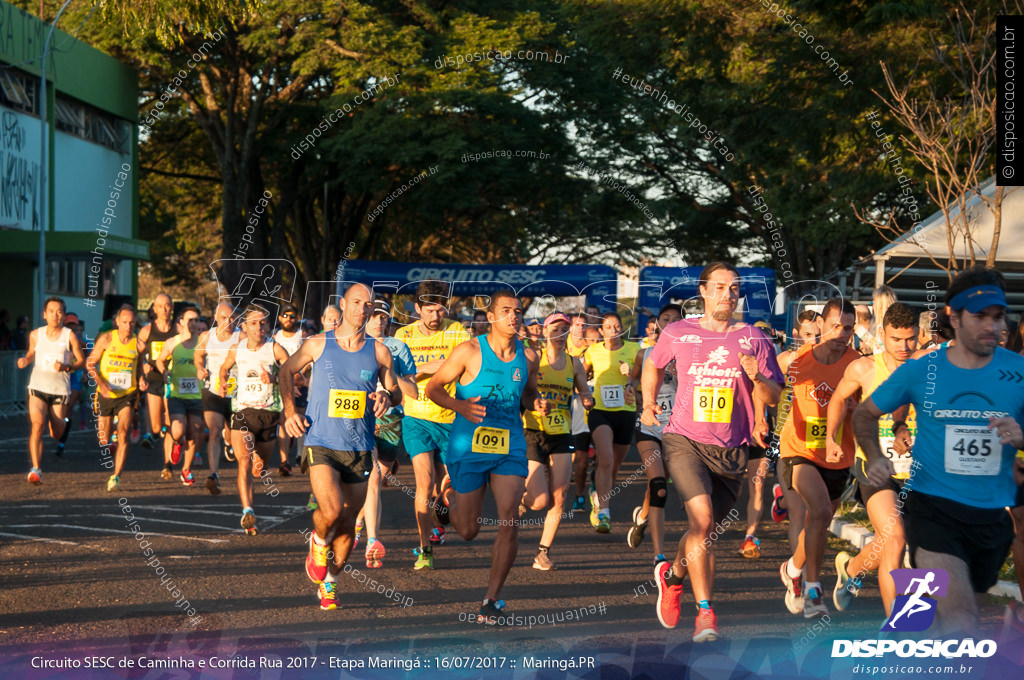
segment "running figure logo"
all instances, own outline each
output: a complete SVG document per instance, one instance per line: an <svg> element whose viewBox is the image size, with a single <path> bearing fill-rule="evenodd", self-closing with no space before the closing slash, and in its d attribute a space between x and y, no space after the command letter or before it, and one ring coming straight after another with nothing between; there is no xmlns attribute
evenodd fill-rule
<svg viewBox="0 0 1024 680"><path fill-rule="evenodd" d="M933 623L937 604L936 598L945 596L949 581L948 573L941 569L896 569L891 572L898 594L894 601L890 618L883 625L881 631L902 631L907 632L924 631Z"/></svg>

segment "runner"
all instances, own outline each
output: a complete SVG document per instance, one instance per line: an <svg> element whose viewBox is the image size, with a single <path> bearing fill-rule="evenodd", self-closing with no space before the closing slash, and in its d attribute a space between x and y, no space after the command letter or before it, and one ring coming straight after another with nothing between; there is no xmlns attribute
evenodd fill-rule
<svg viewBox="0 0 1024 680"><path fill-rule="evenodd" d="M366 336L363 329L372 311L372 293L365 285L356 283L349 287L339 304L344 318L337 329L327 331L302 344L281 368L281 387L285 413L285 427L292 438L304 437L304 454L309 466L310 482L319 506L313 515L315 530L310 539L310 548L305 562L307 576L317 584L321 610L337 609L337 576L346 562L353 547L355 520L366 498L368 478L374 465L374 420L403 399L393 370L391 354L384 345ZM293 379L312 364L308 417L297 411ZM379 378L386 389L377 391Z"/></svg>
<svg viewBox="0 0 1024 680"><path fill-rule="evenodd" d="M486 335L489 329L489 325L487 321L486 311L477 309L474 313L471 328L471 336L476 337Z"/></svg>
<svg viewBox="0 0 1024 680"><path fill-rule="evenodd" d="M149 414L150 432L144 435L141 443L144 448L152 448L157 436L163 437L168 422L165 411L163 376L157 371L155 362L161 351L165 342L176 334L171 318L172 312L172 301L168 295L161 292L154 299L152 306L153 317L150 323L140 330L138 336L138 352L142 356L144 376L140 380L139 387L141 392L146 394L146 407ZM164 466L160 476L165 480L171 480L173 476L173 466L178 464L180 458L174 458L170 440L164 439L162 443L164 450Z"/></svg>
<svg viewBox="0 0 1024 680"><path fill-rule="evenodd" d="M381 514L380 491L385 474L390 477L397 471L398 463L397 457L401 447L402 417L402 406L394 406L376 419L374 433L377 457L369 478L365 504L359 513L356 525L356 535L354 547L358 546L360 524L365 522L367 540L365 552L366 567L371 568L380 568L386 551L383 543L377 539ZM418 398L418 390L415 383L416 367L409 349L401 340L387 336L386 330L390 322L391 310L389 303L382 299L376 299L365 327L365 334L386 347L392 358L392 366L400 388L404 395L412 399Z"/></svg>
<svg viewBox="0 0 1024 680"><path fill-rule="evenodd" d="M640 345L624 340L621 320L616 312L608 312L602 318L601 331L603 342L589 347L583 357L584 368L595 377L595 407L588 413L588 423L594 444L596 468L594 478L598 503L594 504L592 498L591 521L598 533L609 533L611 529L609 506L614 479L633 439L636 415L636 390L629 380Z"/></svg>
<svg viewBox="0 0 1024 680"><path fill-rule="evenodd" d="M223 301L215 309L215 325L213 329L202 334L198 340L194 356L197 377L203 381L202 394L203 417L208 431L207 445L210 473L204 485L212 495L220 495L219 468L222 448L226 459L230 462L234 460L234 453L230 443L230 430L226 429L231 417L231 398L234 394L235 378L230 376L226 396L220 396L219 370L230 348L238 342L240 335L231 318L233 306Z"/></svg>
<svg viewBox="0 0 1024 680"><path fill-rule="evenodd" d="M572 427L571 432L573 440L573 475L575 482L576 498L572 508L573 512L586 510L585 492L587 484L587 474L591 456L591 441L590 432L587 422L587 412L578 395L574 394L572 400ZM572 316L569 336L566 346L566 352L569 356L581 359L586 350L592 343L587 337L587 316L581 312ZM588 386L593 393L593 380L587 380Z"/></svg>
<svg viewBox="0 0 1024 680"><path fill-rule="evenodd" d="M875 538L854 557L842 550L835 558L837 581L833 591L833 601L838 611L845 611L859 593L864 573L878 569L879 587L886 613L890 615L895 592L895 584L890 574L892 570L900 567L905 547L903 522L895 501L911 473L912 458L910 454L900 456L895 447L895 437L913 437L916 431L913 410L898 433L892 416L888 415L879 421L879 435L883 452L893 463L896 473L883 487L875 487L866 477L866 461L862 450L857 447L853 470L858 483L858 500L866 507L870 521L875 530ZM848 400L860 393L861 401L866 398L900 366L910 358L917 345L917 316L907 304L896 302L889 307L882 321L883 352L858 359L849 364L827 408L826 452L834 459L840 458L843 452L834 437L846 420Z"/></svg>
<svg viewBox="0 0 1024 680"><path fill-rule="evenodd" d="M861 356L849 346L856 318L853 306L846 300L834 298L826 302L822 312L823 328L820 344L800 347L788 370L787 385L791 392L792 406L782 430L780 444L785 484L796 491L806 507L804 526L793 555L780 565L780 577L786 588L785 603L790 612L812 618L828 615L820 579L829 525L845 488L856 448L848 414L839 429L840 448L826 449L827 408L848 366Z"/></svg>
<svg viewBox="0 0 1024 680"><path fill-rule="evenodd" d="M789 348L778 355L777 360L783 373L787 372L790 363L795 357L801 347L808 344L817 344L820 340L822 324L821 315L816 310L806 309L797 316L797 325L793 330L793 334Z"/></svg>
<svg viewBox="0 0 1024 680"><path fill-rule="evenodd" d="M237 481L242 508L241 527L251 536L257 534L256 521L253 508L252 478L260 478L268 474L266 466L275 449L275 438L282 405L278 384L279 366L288 360L287 352L267 335L269 313L257 306L250 306L243 312L241 327L242 334L237 343L230 348L219 370L219 394L223 397L227 395L230 369L237 364L237 383L235 396L232 400L231 434L233 447L238 464Z"/></svg>
<svg viewBox="0 0 1024 680"><path fill-rule="evenodd" d="M426 395L440 406L456 412L447 454L451 482L442 488L442 499L448 507L453 525L464 539L473 540L481 528L483 496L489 484L496 504L498 529L493 549L487 592L480 609L478 621L494 625L498 616L503 616L504 602L498 599L501 588L514 562L518 548L518 507L523 497L528 470L521 407L531 408L544 416L549 414L549 405L537 392L538 355L517 340L517 332L522 322L522 303L511 291L499 290L491 296L488 313L489 333L457 347L426 385ZM455 383L455 397L448 393L448 386Z"/></svg>
<svg viewBox="0 0 1024 680"><path fill-rule="evenodd" d="M632 548L637 548L642 543L647 526L651 526L655 565L666 560L663 553L664 541L664 510L667 498L667 481L661 452L664 426L669 422L676 394L678 379L674 362L670 362L666 367L665 376L657 395L660 410L657 426L649 426L641 422L638 413L636 427L636 445L649 483L643 504L633 509L633 524L627 534L627 544ZM681 305L669 303L663 306L655 319L655 331L648 336L653 348L664 327L683 319L683 311ZM630 380L632 385L642 385L642 374L645 369L645 358L649 349L641 349L636 358Z"/></svg>
<svg viewBox="0 0 1024 680"><path fill-rule="evenodd" d="M80 429L85 429L86 423L86 403L82 397L83 391L84 359L86 346L83 339L82 324L77 315L73 313L67 313L64 318L64 326L70 329L83 349L83 357L82 368L76 369L69 372L69 397L63 408L64 418L66 425L57 448L56 455L61 457L70 432L74 414L75 405L79 406Z"/></svg>
<svg viewBox="0 0 1024 680"><path fill-rule="evenodd" d="M453 411L438 405L424 391L425 385L458 345L471 338L461 324L453 320L447 320L450 286L442 281L426 280L418 285L414 306L420 320L399 329L394 336L409 347L417 367L416 381L420 398L407 400L404 406L405 416L403 420L402 441L411 458L416 481L415 509L420 542L414 569L434 569L432 545L443 542L444 530L440 525L448 522L447 509L441 504L431 500L435 486L445 476L444 461L448 446L448 439L455 416ZM439 525L433 525L428 508L432 505ZM449 394L454 394L454 386L448 386Z"/></svg>
<svg viewBox="0 0 1024 680"><path fill-rule="evenodd" d="M70 394L70 374L83 366L85 362L81 343L71 329L64 326L65 304L61 298L51 297L44 302L43 318L47 324L29 333L27 354L17 360L18 369L33 366L28 385L28 408L31 427L29 439L29 448L31 467L27 480L30 484L41 485L42 439L44 426L48 423L51 438L58 441L56 456L61 456L71 421L65 416L71 412L66 407Z"/></svg>
<svg viewBox="0 0 1024 680"><path fill-rule="evenodd" d="M290 302L284 302L280 308L278 318L279 329L274 334L274 340L287 351L289 356L295 353L305 339L300 320L298 307ZM291 476L291 468L289 457L293 440L285 431L282 423L278 430L278 443L281 462L278 471L281 476ZM299 375L294 377L295 393L295 405L298 413L304 414L307 405L308 387L305 376Z"/></svg>
<svg viewBox="0 0 1024 680"><path fill-rule="evenodd" d="M1014 378L1024 372L1024 358L997 346L1005 322L1006 306L1003 277L998 271L978 266L959 273L948 286L944 303L957 340L952 346L934 349L924 358L905 362L857 408L853 420L857 438L868 460L867 475L872 484L883 488L897 470L883 452L878 438L879 418L908 403L914 406L917 417L917 439L914 446L915 470L903 510L906 538L914 568L945 570L949 577L946 595L936 600L936 620L928 632L929 637L978 635L978 602L996 581L1014 537L1012 520L1004 508L1015 505L1016 482L1024 481L1024 460L1014 458L1014 449L1024 449L1024 393Z"/></svg>
<svg viewBox="0 0 1024 680"><path fill-rule="evenodd" d="M140 365L140 352L136 336L133 331L135 323L135 308L126 304L119 308L113 319L115 328L99 336L86 363L91 380L96 386L96 403L95 410L98 415L97 433L104 465L110 456L109 448L113 434L113 420L117 417L116 450L112 474L107 483L107 491L119 491L121 475L127 455L132 408L137 396L136 388Z"/></svg>
<svg viewBox="0 0 1024 680"><path fill-rule="evenodd" d="M194 478L191 469L196 453L204 441L204 430L202 396L194 356L199 335L199 311L193 307L185 307L179 314L175 324L179 333L165 343L156 360L157 370L167 378L168 389L167 408L171 420L170 433L172 441L172 458L180 458L183 448L185 453L180 478L184 486L194 486Z"/></svg>
<svg viewBox="0 0 1024 680"><path fill-rule="evenodd" d="M644 363L642 424L656 427L661 409L656 397L664 380L666 366L674 359L679 383L671 417L663 433L663 461L686 510L688 529L681 539L673 562L660 562L654 569L659 588L657 615L664 628L673 628L678 624L684 577L689 573L698 609L693 642L717 640L719 632L712 604L713 564L710 535L715 524L724 521L737 499L747 461L747 447L754 422L753 395L769 406L778 402L782 378L770 340L757 328L731 320L739 300L739 274L734 265L718 261L705 267L698 280L705 311L701 319L684 319L666 327Z"/></svg>
<svg viewBox="0 0 1024 680"><path fill-rule="evenodd" d="M525 410L523 414L528 465L526 489L522 502L524 508L547 511L537 555L533 563L533 568L546 571L555 568L548 555L564 513L572 469L573 444L570 429L571 424L570 401L573 394L578 394L584 408L593 408L594 400L586 381L586 373L579 359L567 355L565 351L570 325L568 317L559 311L546 317L543 325L545 346L539 358L537 382L541 397L550 408L546 414L533 410Z"/></svg>

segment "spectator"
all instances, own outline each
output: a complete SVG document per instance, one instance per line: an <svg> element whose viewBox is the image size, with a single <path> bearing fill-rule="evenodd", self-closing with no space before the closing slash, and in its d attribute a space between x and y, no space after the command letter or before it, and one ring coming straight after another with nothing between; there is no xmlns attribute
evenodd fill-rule
<svg viewBox="0 0 1024 680"><path fill-rule="evenodd" d="M12 340L13 349L20 351L27 351L28 347L30 330L29 327L29 317L26 315L20 315L17 319L16 328Z"/></svg>

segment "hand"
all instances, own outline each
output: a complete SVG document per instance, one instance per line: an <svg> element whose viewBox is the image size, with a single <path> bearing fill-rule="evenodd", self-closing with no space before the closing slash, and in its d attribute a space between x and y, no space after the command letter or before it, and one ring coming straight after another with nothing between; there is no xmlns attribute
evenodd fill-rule
<svg viewBox="0 0 1024 680"><path fill-rule="evenodd" d="M368 395L368 398L374 401L374 408L373 410L375 418L381 417L390 409L391 405L390 393L384 390L380 390Z"/></svg>
<svg viewBox="0 0 1024 680"><path fill-rule="evenodd" d="M139 381L139 390L142 392L146 392L148 388L148 382L144 376L140 376Z"/></svg>
<svg viewBox="0 0 1024 680"><path fill-rule="evenodd" d="M826 436L826 463L837 463L842 459L843 451L840 445L835 442L832 438Z"/></svg>
<svg viewBox="0 0 1024 680"><path fill-rule="evenodd" d="M625 404L631 406L635 405L636 401L636 393L635 388L631 385L626 385L624 392L624 398Z"/></svg>
<svg viewBox="0 0 1024 680"><path fill-rule="evenodd" d="M658 417L662 412L661 407L656 403L650 403L644 406L641 416L641 423L651 427L656 427L660 425Z"/></svg>
<svg viewBox="0 0 1024 680"><path fill-rule="evenodd" d="M581 402L584 408L588 411L592 409L596 404L595 400L592 395L581 396Z"/></svg>
<svg viewBox="0 0 1024 680"><path fill-rule="evenodd" d="M457 401L460 409L460 414L472 423L477 424L481 423L486 415L486 408L478 403L481 397L477 396L465 400Z"/></svg>
<svg viewBox="0 0 1024 680"><path fill-rule="evenodd" d="M261 373L260 378L261 382L265 384L269 384L273 381L271 376L261 364L260 369Z"/></svg>
<svg viewBox="0 0 1024 680"><path fill-rule="evenodd" d="M54 371L60 373L65 371L66 364L58 360L54 360Z"/></svg>
<svg viewBox="0 0 1024 680"><path fill-rule="evenodd" d="M1010 445L1017 449L1024 449L1024 434L1020 425L1012 418L1007 416L999 418L989 418L989 428L995 430L1000 438L1000 443L1004 445Z"/></svg>
<svg viewBox="0 0 1024 680"><path fill-rule="evenodd" d="M539 398L534 401L534 410L544 416L548 415L551 409L549 401L543 398Z"/></svg>
<svg viewBox="0 0 1024 680"><path fill-rule="evenodd" d="M197 378L201 381L206 381L210 375L210 373L205 367L201 366L197 366L196 369Z"/></svg>
<svg viewBox="0 0 1024 680"><path fill-rule="evenodd" d="M304 416L298 413L293 413L285 418L284 427L289 436L296 438L303 436L307 429L306 421Z"/></svg>
<svg viewBox="0 0 1024 680"><path fill-rule="evenodd" d="M895 472L894 468L890 460L884 457L880 457L868 466L867 471L867 476L871 485L878 487L884 487Z"/></svg>
<svg viewBox="0 0 1024 680"><path fill-rule="evenodd" d="M110 389L108 384L104 382L97 381L97 392L105 398L113 398L113 395Z"/></svg>
<svg viewBox="0 0 1024 680"><path fill-rule="evenodd" d="M301 396L301 390L299 385L295 384L293 384L293 397L297 398Z"/></svg>
<svg viewBox="0 0 1024 680"><path fill-rule="evenodd" d="M893 431L894 441L893 450L900 455L906 455L912 448L912 438L910 434L909 429L905 424L901 424Z"/></svg>
<svg viewBox="0 0 1024 680"><path fill-rule="evenodd" d="M741 366L751 381L756 382L757 377L759 374L759 364L757 358L752 355L741 354L739 357Z"/></svg>
<svg viewBox="0 0 1024 680"><path fill-rule="evenodd" d="M223 398L227 398L227 386L224 380L219 380L218 385L216 390L217 394Z"/></svg>
<svg viewBox="0 0 1024 680"><path fill-rule="evenodd" d="M769 431L767 421L763 421L756 422L751 434L755 444L761 448L768 448L767 437Z"/></svg>
<svg viewBox="0 0 1024 680"><path fill-rule="evenodd" d="M620 374L624 376L628 376L631 374L632 368L629 362L619 360L619 370Z"/></svg>
<svg viewBox="0 0 1024 680"><path fill-rule="evenodd" d="M444 360L438 359L424 363L417 368L417 373L430 374L436 373L444 363Z"/></svg>
<svg viewBox="0 0 1024 680"><path fill-rule="evenodd" d="M20 370L26 368L29 364L27 356L25 357L19 357L17 360L17 366Z"/></svg>

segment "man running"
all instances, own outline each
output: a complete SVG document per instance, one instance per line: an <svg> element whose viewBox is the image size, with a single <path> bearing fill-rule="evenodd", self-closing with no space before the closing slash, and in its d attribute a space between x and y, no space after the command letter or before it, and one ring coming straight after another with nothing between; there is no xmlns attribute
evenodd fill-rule
<svg viewBox="0 0 1024 680"><path fill-rule="evenodd" d="M897 504L897 497L911 474L912 459L910 453L900 455L895 447L896 429L891 413L879 420L879 435L883 452L893 463L895 474L881 487L874 486L867 477L865 453L857 447L853 470L858 483L859 500L866 507L870 521L875 530L875 538L854 557L842 550L835 558L837 580L833 592L833 601L838 611L845 611L859 593L864 573L878 569L879 587L886 615L890 614L896 593L891 571L900 567L905 547L903 523ZM834 459L840 458L843 453L835 438L846 419L848 401L859 393L861 400L865 399L899 367L909 360L917 345L917 316L907 304L897 302L889 307L882 321L882 352L855 360L848 366L827 408L826 452ZM913 437L916 430L912 411L905 423L908 429L897 434L901 437Z"/></svg>
<svg viewBox="0 0 1024 680"><path fill-rule="evenodd" d="M237 365L237 379L236 394L232 401L231 435L233 448L238 462L237 483L243 511L240 523L248 535L257 535L256 520L253 508L252 477L263 477L275 448L275 440L282 404L278 384L279 375L278 367L288 360L287 352L268 335L268 312L257 306L251 306L243 313L241 327L242 335L237 343L230 348L219 370L220 397L226 396L230 369Z"/></svg>
<svg viewBox="0 0 1024 680"><path fill-rule="evenodd" d="M686 509L688 529L680 540L674 560L659 563L654 570L659 589L657 613L662 626L672 629L678 624L684 577L689 573L698 610L693 642L715 641L719 634L712 603L713 563L710 547L712 527L724 520L738 498L747 459L747 447L754 422L754 394L763 404L776 405L783 386L771 341L756 327L733 321L732 316L739 302L739 272L732 264L717 262L705 266L698 280L705 311L701 319L685 319L667 326L646 358L642 381L643 409L641 423L656 427L661 409L657 399L667 365L674 360L679 381L672 415L662 437L664 465Z"/></svg>
<svg viewBox="0 0 1024 680"><path fill-rule="evenodd" d="M137 340L139 353L142 357L144 374L140 380L139 388L146 396L146 405L149 416L150 432L144 435L141 443L144 448L152 448L156 436L162 437L166 430L164 382L163 377L157 370L155 362L161 351L165 342L173 337L176 333L172 323L172 299L166 294L161 292L154 299L152 306L153 320L139 331ZM165 480L171 480L173 476L173 468L180 460L180 450L176 459L170 440L164 440L161 445L164 449L164 466L160 476Z"/></svg>
<svg viewBox="0 0 1024 680"><path fill-rule="evenodd" d="M112 474L107 483L107 491L119 491L121 475L127 455L132 406L136 398L136 387L140 366L140 352L136 336L133 331L135 324L135 308L127 304L121 306L113 318L115 328L99 336L86 363L86 368L95 386L96 411L98 415L97 434L104 463L110 456L109 449L114 418L117 418L116 451Z"/></svg>
<svg viewBox="0 0 1024 680"><path fill-rule="evenodd" d="M219 469L222 447L228 462L235 460L230 442L230 431L224 432L231 417L231 398L234 394L234 380L230 377L226 396L220 395L219 370L230 348L239 341L239 333L232 320L233 306L223 301L215 309L215 327L199 336L194 356L197 377L203 381L202 398L203 415L208 431L207 448L210 472L205 484L211 495L220 495Z"/></svg>
<svg viewBox="0 0 1024 680"><path fill-rule="evenodd" d="M571 423L570 402L572 395L578 394L584 408L593 408L594 400L586 381L586 373L579 359L568 355L565 348L570 326L568 317L559 311L546 317L543 325L545 344L539 358L537 384L541 398L548 404L548 413L531 410L524 411L523 416L525 431L528 471L523 506L533 510L547 510L542 534L533 568L546 571L555 568L548 554L564 513L572 468L573 445L570 430Z"/></svg>
<svg viewBox="0 0 1024 680"><path fill-rule="evenodd" d="M780 565L780 577L786 588L785 603L790 612L809 618L827 616L828 609L824 602L820 576L827 540L828 527L846 486L855 449L852 427L847 415L839 429L840 448L826 449L827 408L848 366L861 356L849 346L856 319L855 310L849 301L834 298L827 301L822 311L823 329L820 344L801 347L790 364L787 376L787 389L791 391L792 407L781 430L780 451L784 463L783 474L785 484L796 491L805 506L805 523L793 555Z"/></svg>
<svg viewBox="0 0 1024 680"><path fill-rule="evenodd" d="M194 478L191 471L193 460L204 439L202 395L194 357L199 333L199 311L193 307L186 307L180 313L176 323L179 333L165 343L156 360L157 370L167 378L168 391L167 406L171 421L170 434L173 447L179 459L183 448L185 453L180 478L184 486L194 486ZM211 456L211 465L215 464Z"/></svg>
<svg viewBox="0 0 1024 680"><path fill-rule="evenodd" d="M864 400L855 412L853 421L858 441L868 461L867 475L873 486L885 486L896 471L881 447L878 436L879 418L906 404L914 404L917 421L917 436L913 451L916 463L912 485L903 508L906 539L914 568L945 570L950 578L946 595L936 601L937 615L929 636L978 635L979 601L996 581L1014 538L1013 524L1005 508L1013 506L1017 489L1013 472L1024 473L1024 461L1015 459L1015 449L1024 449L1024 394L1015 378L1024 372L1024 358L997 346L1006 321L1005 283L999 271L978 266L957 274L945 294L945 308L956 338L951 346L933 349L926 357L906 362Z"/></svg>
<svg viewBox="0 0 1024 680"><path fill-rule="evenodd" d="M70 395L70 374L83 366L85 362L81 343L71 329L64 326L65 304L61 298L51 297L45 300L43 314L46 325L32 331L29 335L27 354L17 360L18 369L33 366L28 385L28 408L31 427L29 439L29 448L31 467L27 480L30 484L41 485L42 439L44 426L48 423L50 437L58 441L57 456L61 455L71 421L65 417L65 405Z"/></svg>
<svg viewBox="0 0 1024 680"><path fill-rule="evenodd" d="M415 509L420 542L414 569L419 570L435 568L431 544L443 542L443 528L433 525L429 511L435 485L444 477L444 459L448 446L448 439L455 416L453 411L437 404L425 393L426 384L458 345L471 338L459 322L447 318L450 286L442 281L429 280L419 283L414 304L419 320L399 329L394 336L409 347L417 367L416 381L420 398L405 400L402 438L406 451L411 457L416 483ZM439 525L448 522L447 512L443 505L434 500L435 515ZM454 394L454 386L448 386L449 395Z"/></svg>
<svg viewBox="0 0 1024 680"><path fill-rule="evenodd" d="M343 316L338 328L318 335L302 344L281 368L281 387L285 413L285 427L293 438L305 437L303 448L309 467L310 482L319 506L313 515L315 528L306 560L306 575L317 584L321 610L337 609L336 580L353 547L356 518L366 499L367 480L374 465L374 422L392 406L401 402L402 394L393 370L391 353L384 345L365 335L364 326L372 311L372 293L365 285L357 283L349 287L340 303ZM297 410L292 390L294 377L311 364L312 368L308 418ZM378 391L378 379L385 387Z"/></svg>
<svg viewBox="0 0 1024 680"><path fill-rule="evenodd" d="M583 363L586 370L594 376L595 407L588 413L588 423L594 445L596 468L594 476L598 505L591 508L591 523L599 533L609 533L611 529L609 506L614 479L633 439L636 416L636 390L629 380L640 345L624 340L621 320L616 312L608 312L602 317L601 332L603 342L592 345L584 354Z"/></svg>
<svg viewBox="0 0 1024 680"><path fill-rule="evenodd" d="M545 416L549 413L549 404L537 395L538 356L534 351L523 347L516 337L522 321L522 303L510 290L499 290L491 296L488 312L489 333L458 346L426 385L427 396L440 406L456 412L447 454L451 485L442 491L453 525L464 539L473 540L480 530L484 494L489 484L497 507L498 530L494 545L487 592L481 608L479 621L493 625L501 614L505 603L497 598L518 551L518 507L523 497L528 470L521 407L530 408ZM448 385L455 383L455 397L448 393Z"/></svg>
<svg viewBox="0 0 1024 680"><path fill-rule="evenodd" d="M297 306L290 302L281 304L278 317L278 328L273 337L278 344L285 349L289 356L295 353L305 339ZM293 439L284 431L283 422L278 431L278 443L281 462L278 469L280 476L291 476L291 465L289 459ZM304 414L307 405L308 387L304 375L296 375L293 382L295 387L294 402L298 413Z"/></svg>

